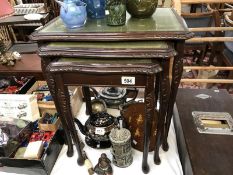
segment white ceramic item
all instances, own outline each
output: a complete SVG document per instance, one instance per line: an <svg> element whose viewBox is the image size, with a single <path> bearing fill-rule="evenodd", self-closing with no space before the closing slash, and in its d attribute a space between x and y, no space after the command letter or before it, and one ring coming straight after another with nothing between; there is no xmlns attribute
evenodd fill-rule
<svg viewBox="0 0 233 175"><path fill-rule="evenodd" d="M40 14L26 14L28 15L24 15L24 18L27 20L40 20L43 16Z"/></svg>

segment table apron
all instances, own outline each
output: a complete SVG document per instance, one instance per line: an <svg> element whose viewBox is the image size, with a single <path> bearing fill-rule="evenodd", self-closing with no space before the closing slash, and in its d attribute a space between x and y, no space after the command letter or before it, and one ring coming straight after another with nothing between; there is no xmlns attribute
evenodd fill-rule
<svg viewBox="0 0 233 175"><path fill-rule="evenodd" d="M109 75L107 74L97 74L99 75L94 74L90 74L72 73L63 73L62 76L63 81L64 79L64 84L67 85L87 85L106 86L126 86L141 87L145 87L146 85L146 79L147 75L143 74L136 74L138 75L132 74L127 74L121 73L120 75L114 74ZM122 84L122 77L134 77L135 79L135 84Z"/></svg>

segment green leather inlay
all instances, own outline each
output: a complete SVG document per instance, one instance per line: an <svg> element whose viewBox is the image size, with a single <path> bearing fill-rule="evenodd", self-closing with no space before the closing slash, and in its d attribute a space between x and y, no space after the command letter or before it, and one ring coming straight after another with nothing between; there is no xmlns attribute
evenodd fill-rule
<svg viewBox="0 0 233 175"><path fill-rule="evenodd" d="M99 60L101 59L84 58L62 58L57 61L59 62L73 62L85 64L148 64L146 63L151 64L152 62L152 60L150 59L133 59L135 58L129 59L120 58L122 59L113 58L103 60L105 59L103 59Z"/></svg>
<svg viewBox="0 0 233 175"><path fill-rule="evenodd" d="M167 49L168 47L167 43L162 41L142 41L138 42L103 42L105 43L101 42L53 42L49 44L48 43L48 47L55 48L77 48L92 48L115 49Z"/></svg>
<svg viewBox="0 0 233 175"><path fill-rule="evenodd" d="M114 32L118 33L129 32L164 32L175 31L173 32L185 31L185 30L178 20L176 16L173 11L169 8L157 8L155 12L151 18L139 19L135 18L131 18L129 14L127 14L126 18L126 25L122 26L108 26L106 23L106 18L102 19L88 19L86 23L83 27L75 29L67 29L64 25L61 19L59 18L54 22L49 25L40 31L39 33L78 33L76 32L83 33L89 32L94 33L94 32L103 33L107 33Z"/></svg>

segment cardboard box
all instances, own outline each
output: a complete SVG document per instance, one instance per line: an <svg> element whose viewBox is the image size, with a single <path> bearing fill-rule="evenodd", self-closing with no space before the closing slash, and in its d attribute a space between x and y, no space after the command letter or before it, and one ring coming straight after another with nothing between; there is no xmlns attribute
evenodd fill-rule
<svg viewBox="0 0 233 175"><path fill-rule="evenodd" d="M17 119L21 119L29 121L34 121L40 118L40 115L38 107L37 100L35 95L11 94L0 94L0 117L12 117Z"/></svg>
<svg viewBox="0 0 233 175"><path fill-rule="evenodd" d="M73 92L70 99L71 108L73 116L76 117L83 103L82 87L80 86L71 86L70 85L69 90Z"/></svg>
<svg viewBox="0 0 233 175"><path fill-rule="evenodd" d="M38 123L39 127L40 130L43 131L55 131L53 132L57 131L57 130L59 127L61 123L59 116L56 121L52 124L48 124L42 123L44 117L46 113L48 113L54 115L56 112L56 110L47 112L46 111L43 113L41 118Z"/></svg>
<svg viewBox="0 0 233 175"><path fill-rule="evenodd" d="M76 116L80 109L83 102L82 97L82 91L81 87L71 86L70 85L69 89L72 94L70 98L70 100L72 111L73 116ZM54 102L55 101L38 101L38 103L39 109L41 114L48 109L52 109L50 110L56 109ZM32 86L27 92L27 94L31 94L39 88L40 86L47 85L46 81L36 81Z"/></svg>
<svg viewBox="0 0 233 175"><path fill-rule="evenodd" d="M33 94L33 92L38 90L38 88L42 86L47 85L46 81L36 81L26 93L29 94ZM42 107L49 105L52 105L48 108L53 108L55 109L54 101L37 101L39 108Z"/></svg>
<svg viewBox="0 0 233 175"><path fill-rule="evenodd" d="M44 148L43 145L43 141L36 141L32 142L28 142L30 143L28 144L24 153L24 156L23 157L27 159L32 159L32 160L36 159L40 159L42 153Z"/></svg>
<svg viewBox="0 0 233 175"><path fill-rule="evenodd" d="M50 142L48 146L44 151L40 159L28 160L30 159L17 159L13 158L14 154L8 157L0 157L0 162L4 167L0 168L2 172L6 171L10 173L17 173L31 175L49 175L51 172L60 152L62 148L64 143L63 132L62 130L58 130Z"/></svg>
<svg viewBox="0 0 233 175"><path fill-rule="evenodd" d="M59 127L61 123L60 118L56 118L58 119L52 124L45 124L41 123L42 118L41 120L40 118L39 125L39 129L42 131L56 131Z"/></svg>

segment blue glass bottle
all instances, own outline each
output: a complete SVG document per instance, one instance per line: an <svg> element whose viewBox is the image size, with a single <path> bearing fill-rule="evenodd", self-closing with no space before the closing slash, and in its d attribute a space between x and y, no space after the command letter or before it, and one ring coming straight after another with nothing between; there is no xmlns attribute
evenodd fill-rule
<svg viewBox="0 0 233 175"><path fill-rule="evenodd" d="M105 16L105 0L83 0L83 3L84 1L87 5L87 15L89 18L96 19L104 18Z"/></svg>

